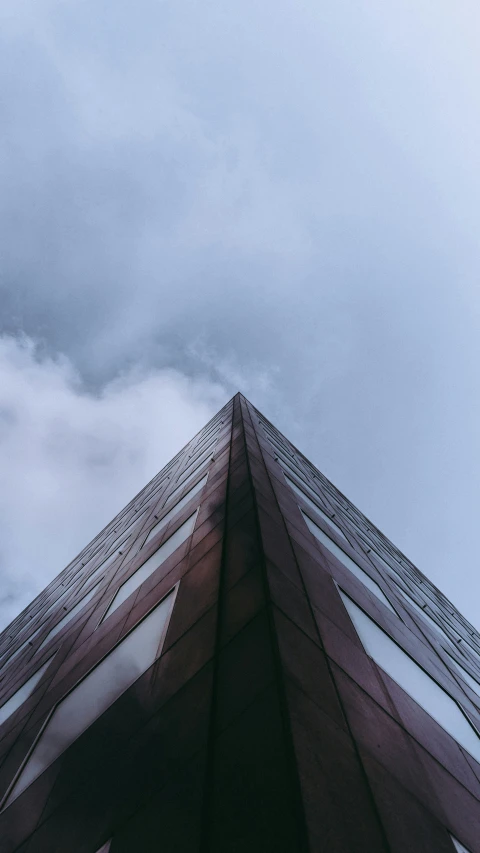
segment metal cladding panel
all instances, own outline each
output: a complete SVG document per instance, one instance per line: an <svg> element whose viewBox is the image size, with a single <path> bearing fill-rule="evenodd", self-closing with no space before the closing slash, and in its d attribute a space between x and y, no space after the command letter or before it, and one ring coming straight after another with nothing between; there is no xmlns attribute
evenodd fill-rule
<svg viewBox="0 0 480 853"><path fill-rule="evenodd" d="M0 635L0 707L6 705L0 730L0 853L41 853L68 850L72 853L159 851L163 853L276 853L378 851L455 853L453 838L472 853L480 853L480 765L455 736L454 719L480 729L480 636L442 595L300 452L239 393L191 441ZM17 797L8 796L37 742L50 730L55 708L68 693L75 699L77 686L174 589L175 603L154 663ZM452 712L444 727L425 710L414 685L384 671L356 627L344 602L354 602L381 637L414 662L425 692L434 681ZM171 554L169 546L124 588L132 591L117 608L108 610L119 588L196 512L195 526Z"/></svg>

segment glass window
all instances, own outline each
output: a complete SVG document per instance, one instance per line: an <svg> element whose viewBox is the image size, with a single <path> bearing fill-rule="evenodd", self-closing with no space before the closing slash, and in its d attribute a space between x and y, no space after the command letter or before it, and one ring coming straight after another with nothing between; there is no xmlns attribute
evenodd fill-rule
<svg viewBox="0 0 480 853"><path fill-rule="evenodd" d="M84 584L81 584L81 587L86 585L90 583L100 572L104 573L113 563L116 560L120 553L117 549L114 553L107 557L91 573L85 580Z"/></svg>
<svg viewBox="0 0 480 853"><path fill-rule="evenodd" d="M188 483L196 477L201 472L201 467L192 472L192 473L181 482L167 498L164 504L165 505L168 503L186 487ZM203 468L207 467L204 464Z"/></svg>
<svg viewBox="0 0 480 853"><path fill-rule="evenodd" d="M205 441L207 437L211 436L215 432L219 432L224 422L222 419L213 423L204 429L198 436L197 441L197 445Z"/></svg>
<svg viewBox="0 0 480 853"><path fill-rule="evenodd" d="M480 654L463 638L459 640L457 645L458 649L462 651L468 659L468 654L472 658L478 667L480 664Z"/></svg>
<svg viewBox="0 0 480 853"><path fill-rule="evenodd" d="M292 459L290 463L289 463L281 458L277 454L276 460L277 462L286 474L296 476L302 482L302 486L307 485L305 476L301 470L296 466Z"/></svg>
<svg viewBox="0 0 480 853"><path fill-rule="evenodd" d="M0 726L9 717L23 704L33 691L52 660L51 656L48 661L43 665L0 707Z"/></svg>
<svg viewBox="0 0 480 853"><path fill-rule="evenodd" d="M208 440L205 439L198 443L192 451L190 456L191 462L195 461L196 457L197 459L201 453L213 448L216 444L218 440L218 434L214 434L210 436L209 435Z"/></svg>
<svg viewBox="0 0 480 853"><path fill-rule="evenodd" d="M58 597L55 601L52 602L48 600L46 604L43 605L35 616L35 620L39 617L41 610L45 607L45 612L42 617L43 621L37 630L22 643L15 654L15 656L27 645L32 642L35 637L43 627L48 610L57 606L66 594L71 592L71 588L66 588ZM18 634L22 633L28 625L23 627L18 632Z"/></svg>
<svg viewBox="0 0 480 853"><path fill-rule="evenodd" d="M299 482L292 480L291 475L293 473L291 470L287 471L285 466L283 466L281 460L278 461L283 470L285 478L289 484L292 483L305 494L310 495L316 507L320 503L324 503L324 501L320 495L316 493L304 479L296 472Z"/></svg>
<svg viewBox="0 0 480 853"><path fill-rule="evenodd" d="M100 580L56 625L52 627L45 638L40 645L38 651L39 651L55 636L62 630L64 626L74 618L86 605L98 591Z"/></svg>
<svg viewBox="0 0 480 853"><path fill-rule="evenodd" d="M209 447L198 456L192 458L189 462L186 467L179 476L183 476L186 472L188 470L194 465L198 465L199 466L206 460L209 455L213 455L213 447L215 443L214 441Z"/></svg>
<svg viewBox="0 0 480 853"><path fill-rule="evenodd" d="M34 640L43 628L43 624L42 623L31 636L26 639L12 655L5 661L5 665L9 665L27 646L31 646Z"/></svg>
<svg viewBox="0 0 480 853"><path fill-rule="evenodd" d="M293 453L283 442L276 438L272 436L267 434L267 438L274 449L279 451L287 456L291 456L295 458Z"/></svg>
<svg viewBox="0 0 480 853"><path fill-rule="evenodd" d="M428 613L409 596L405 592L400 585L397 585L397 589L403 594L403 596L408 603L430 626L437 635L442 637L445 640L450 641L450 638Z"/></svg>
<svg viewBox="0 0 480 853"><path fill-rule="evenodd" d="M207 480L207 474L164 516L157 523L150 531L142 547L146 544L166 526L170 521L174 517L191 501L193 497L203 489Z"/></svg>
<svg viewBox="0 0 480 853"><path fill-rule="evenodd" d="M373 543L362 534L357 531L357 535L364 549L368 554L372 553L379 562L386 568L390 575L398 576L398 570L392 567L384 557L379 553L381 549L377 543Z"/></svg>
<svg viewBox="0 0 480 853"><path fill-rule="evenodd" d="M278 461L282 462L294 470L298 469L298 470L302 471L300 467L297 460L293 457L287 455L286 451L281 451L279 448L275 447L274 452L278 457Z"/></svg>
<svg viewBox="0 0 480 853"><path fill-rule="evenodd" d="M308 496L302 489L300 489L286 474L285 477L291 489L310 507L332 527L333 527L338 534L346 541L346 536L337 524L312 500Z"/></svg>
<svg viewBox="0 0 480 853"><path fill-rule="evenodd" d="M480 696L480 683L473 678L453 657L453 656L446 652L449 658L452 662L454 666L459 672L461 676L465 681L478 696Z"/></svg>
<svg viewBox="0 0 480 853"><path fill-rule="evenodd" d="M457 839L452 836L451 835L451 839L457 852L458 853L470 853L470 851L462 844Z"/></svg>
<svg viewBox="0 0 480 853"><path fill-rule="evenodd" d="M306 514L302 512L305 520L310 530L321 543L354 575L391 611L397 615L394 609L385 595L377 583L352 559L317 526Z"/></svg>
<svg viewBox="0 0 480 853"><path fill-rule="evenodd" d="M169 557L190 535L193 531L198 510L184 522L171 537L164 542L139 569L126 580L119 588L116 594L104 616L102 621L112 613Z"/></svg>
<svg viewBox="0 0 480 853"><path fill-rule="evenodd" d="M132 520L124 531L116 537L115 541L108 547L108 551L104 560L100 563L87 580L92 580L100 571L104 571L115 561L119 554L129 548L134 540L132 538L132 530L146 514L146 509ZM114 549L111 554L112 549Z"/></svg>
<svg viewBox="0 0 480 853"><path fill-rule="evenodd" d="M480 761L480 740L476 731L457 703L405 652L362 610L344 593L340 590L343 601L366 651L384 671L454 738L463 747L478 761Z"/></svg>
<svg viewBox="0 0 480 853"><path fill-rule="evenodd" d="M126 541L130 536L133 528L145 514L145 509L143 512L135 516L135 517L125 529L116 537L115 541L111 543L109 547L109 551L113 549L118 550Z"/></svg>
<svg viewBox="0 0 480 853"><path fill-rule="evenodd" d="M31 752L7 799L7 805L49 766L126 690L150 667L158 656L173 605L174 597L173 591L145 618L55 706Z"/></svg>
<svg viewBox="0 0 480 853"><path fill-rule="evenodd" d="M165 486L169 480L169 476L166 476L153 488L146 494L143 497L139 505L139 509L147 502L151 500L156 493L161 490L161 488Z"/></svg>

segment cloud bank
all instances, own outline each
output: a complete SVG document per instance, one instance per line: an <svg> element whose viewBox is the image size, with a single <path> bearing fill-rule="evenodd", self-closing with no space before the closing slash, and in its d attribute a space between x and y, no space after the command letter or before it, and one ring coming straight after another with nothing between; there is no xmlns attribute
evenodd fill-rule
<svg viewBox="0 0 480 853"><path fill-rule="evenodd" d="M0 466L2 473L2 488L0 492L0 568L1 579L0 625L7 624L168 461L226 401L226 392L218 385L188 378L173 370L153 371L140 375L129 373L105 385L100 394L87 390L69 360L40 355L31 341L3 337L0 341Z"/></svg>
<svg viewBox="0 0 480 853"><path fill-rule="evenodd" d="M131 399L154 378L177 377L186 407L178 410L178 429L188 438L204 393L208 411L219 385L227 397L241 389L478 624L477 533L479 462L480 260L478 252L480 114L477 89L480 75L479 9L471 0L451 5L440 0L340 1L320 6L315 0L6 0L0 5L0 332L35 340L36 356L29 357L42 366L25 395L37 399L44 371L59 370L76 410L106 412L107 401ZM96 531L105 518L102 489L85 447L97 440L106 457L117 452L99 413L79 440L73 427L46 457L34 426L22 439L43 450L42 472L35 487L47 506L55 483L84 482L84 497L78 499L78 532L69 533L81 547L91 528L83 526L98 488ZM12 579L24 564L21 508L11 506L9 524L16 531L7 554ZM146 399L136 429L150 436L149 408L168 402L172 384L156 386L156 401ZM140 488L146 462L117 466L127 501L136 468ZM172 444L158 431L158 452L164 461ZM38 531L55 526L39 506ZM28 482L19 449L16 481ZM118 426L129 459L128 426ZM130 423L121 406L114 411L121 423Z"/></svg>

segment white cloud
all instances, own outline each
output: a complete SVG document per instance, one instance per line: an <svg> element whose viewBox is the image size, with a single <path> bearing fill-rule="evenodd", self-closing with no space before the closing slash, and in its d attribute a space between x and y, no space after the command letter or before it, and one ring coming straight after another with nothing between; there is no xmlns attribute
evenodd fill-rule
<svg viewBox="0 0 480 853"><path fill-rule="evenodd" d="M318 4L314 0L234 3L158 0L116 0L5 0L0 9L0 74L4 80L0 166L0 283L3 329L41 335L51 351L64 351L83 377L99 389L126 364L173 365L179 371L142 374L108 386L99 398L87 392L66 362L49 362L14 346L7 357L15 401L3 418L5 470L16 485L3 513L3 563L35 578L37 563L53 573L99 528L98 507L109 517L117 508L108 502L121 482L123 502L150 475L150 458L155 469L174 451L174 417L167 422L160 407L178 381L178 415L186 424L198 389L212 388L183 378L205 374L233 392L239 387L471 615L476 620L476 537L480 457L477 365L480 358L477 217L480 200L477 160L480 125L476 91L480 65L475 26L479 13L472 0L455 5L425 1ZM29 547L15 521L22 515L44 531L41 559ZM55 493L61 490L78 514L68 548L57 539L55 513L66 528L72 515ZM46 378L61 389L46 392Z"/></svg>
<svg viewBox="0 0 480 853"><path fill-rule="evenodd" d="M155 474L203 425L227 400L226 392L220 385L187 378L177 371L164 369L141 374L133 372L111 382L97 395L84 386L68 359L43 356L32 341L3 337L0 341L0 469L2 473L2 489L0 493L0 624L7 624Z"/></svg>

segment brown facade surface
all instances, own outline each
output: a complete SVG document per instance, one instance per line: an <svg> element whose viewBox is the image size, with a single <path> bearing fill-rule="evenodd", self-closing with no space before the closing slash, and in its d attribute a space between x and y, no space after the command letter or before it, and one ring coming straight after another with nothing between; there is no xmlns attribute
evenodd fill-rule
<svg viewBox="0 0 480 853"><path fill-rule="evenodd" d="M131 502L0 636L0 853L244 853L406 853L480 853L480 637L442 594L294 447L239 393ZM150 660L143 642L133 650L142 672L130 677L127 651L156 619L159 626Z"/></svg>

